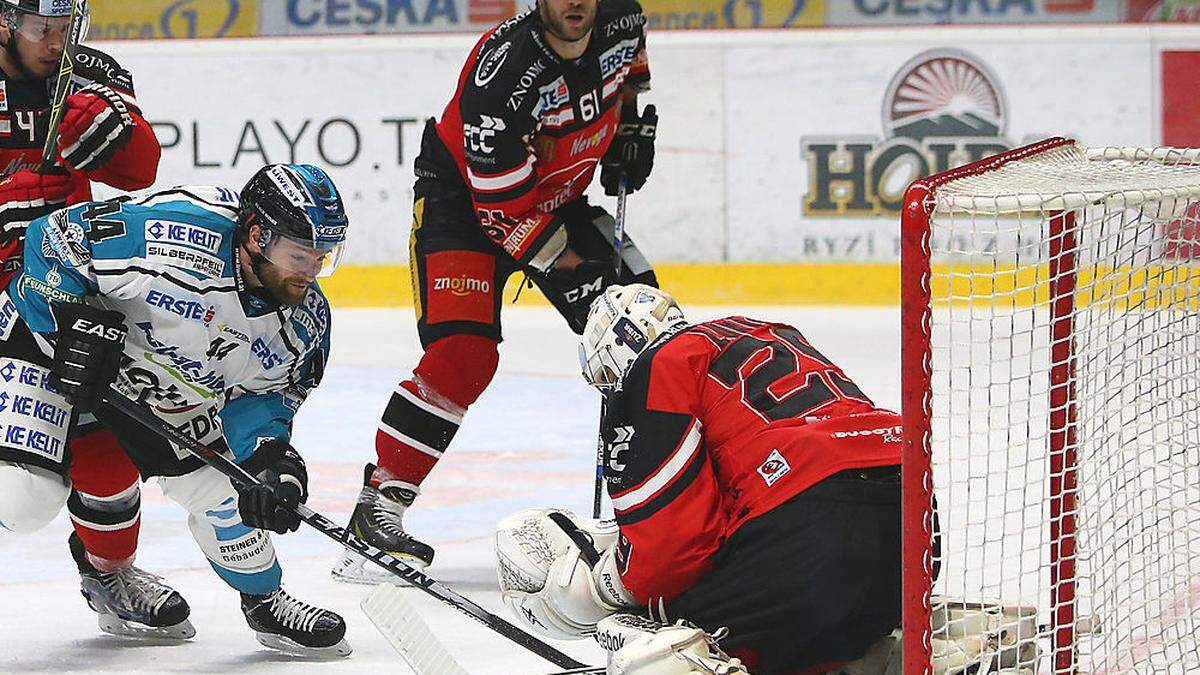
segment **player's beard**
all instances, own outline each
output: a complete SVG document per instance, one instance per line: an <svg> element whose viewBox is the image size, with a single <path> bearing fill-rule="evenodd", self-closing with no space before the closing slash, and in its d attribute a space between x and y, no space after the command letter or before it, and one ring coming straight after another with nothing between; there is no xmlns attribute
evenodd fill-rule
<svg viewBox="0 0 1200 675"><path fill-rule="evenodd" d="M560 13L553 13L545 3L539 3L539 15L546 30L560 40L567 42L575 42L588 38L594 26L598 3L591 3L590 10L586 4L581 8L583 14L582 21L577 25L573 26L567 23L565 16L573 12L569 9Z"/></svg>
<svg viewBox="0 0 1200 675"><path fill-rule="evenodd" d="M289 274L264 258L259 258L251 261L251 266L255 275L259 281L276 302L284 307L292 307L300 305L306 296L312 280L301 275Z"/></svg>

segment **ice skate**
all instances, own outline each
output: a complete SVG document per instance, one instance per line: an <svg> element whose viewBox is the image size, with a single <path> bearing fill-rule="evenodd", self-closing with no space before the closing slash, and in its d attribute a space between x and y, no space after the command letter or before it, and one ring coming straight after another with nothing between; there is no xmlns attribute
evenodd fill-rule
<svg viewBox="0 0 1200 675"><path fill-rule="evenodd" d="M352 650L349 644L344 638L346 628L344 620L336 613L300 601L287 594L282 588L266 595L251 595L243 593L241 605L248 624L256 633L258 643L287 654L308 658L335 658L348 656Z"/></svg>
<svg viewBox="0 0 1200 675"><path fill-rule="evenodd" d="M99 628L106 633L125 637L185 640L194 637L196 631L189 620L190 608L179 593L164 583L161 578L131 565L113 572L101 572L88 560L82 542L73 532L68 543L81 575L81 592L88 604L98 615Z"/></svg>
<svg viewBox="0 0 1200 675"><path fill-rule="evenodd" d="M361 491L348 528L355 537L419 569L424 569L432 563L434 552L432 547L415 539L403 530L402 516L415 498L415 494L402 488L388 487L381 489L371 486L369 480L376 466L369 464L365 468L364 485ZM376 584L386 581L398 581L395 576L372 563L348 547L331 573L335 579L349 583Z"/></svg>

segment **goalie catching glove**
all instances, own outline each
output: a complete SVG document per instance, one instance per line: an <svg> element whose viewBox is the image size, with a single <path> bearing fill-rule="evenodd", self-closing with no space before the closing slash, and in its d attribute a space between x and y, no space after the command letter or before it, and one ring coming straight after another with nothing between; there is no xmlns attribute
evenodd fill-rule
<svg viewBox="0 0 1200 675"><path fill-rule="evenodd" d="M613 613L638 604L621 582L615 559L615 547L618 531L614 522L582 518L566 510L550 509L526 509L503 519L497 526L496 540L497 568L502 598L522 622L538 633L555 639L579 639L594 632L597 622Z"/></svg>

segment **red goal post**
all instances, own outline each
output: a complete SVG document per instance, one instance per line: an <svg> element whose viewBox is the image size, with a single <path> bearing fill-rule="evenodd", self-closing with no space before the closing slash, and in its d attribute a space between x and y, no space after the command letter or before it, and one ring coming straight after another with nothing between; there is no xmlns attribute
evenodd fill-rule
<svg viewBox="0 0 1200 675"><path fill-rule="evenodd" d="M1200 672L1200 150L1163 148L1086 148L1065 138L1052 138L915 182L907 190L902 215L902 375L905 452L903 465L904 673L998 672L1003 673Z"/></svg>

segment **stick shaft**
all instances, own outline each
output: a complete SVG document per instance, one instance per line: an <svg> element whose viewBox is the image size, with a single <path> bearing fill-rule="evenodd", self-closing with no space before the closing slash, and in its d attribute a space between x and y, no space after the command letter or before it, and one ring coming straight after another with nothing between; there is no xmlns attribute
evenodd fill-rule
<svg viewBox="0 0 1200 675"><path fill-rule="evenodd" d="M613 241L616 278L619 284L622 264L622 254L624 243L624 232L626 209L626 200L628 192L628 178L622 173L619 179ZM603 422L606 412L606 402L602 396L600 411L600 417L597 442L596 473L594 480L593 503L593 518L599 519L601 514L604 479L603 471L604 457Z"/></svg>
<svg viewBox="0 0 1200 675"><path fill-rule="evenodd" d="M58 130L65 113L65 102L72 82L77 46L81 40L85 17L83 9L83 0L74 0L71 13L68 33L64 45L50 109L50 117L40 165L43 171L53 168L57 164L58 142Z"/></svg>

